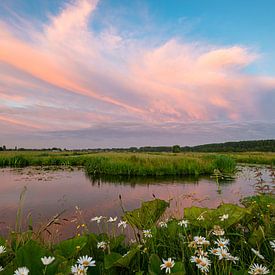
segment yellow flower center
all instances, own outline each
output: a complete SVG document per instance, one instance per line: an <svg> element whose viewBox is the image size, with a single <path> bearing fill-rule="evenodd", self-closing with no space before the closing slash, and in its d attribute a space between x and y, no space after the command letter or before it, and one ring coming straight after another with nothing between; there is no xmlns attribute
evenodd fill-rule
<svg viewBox="0 0 275 275"><path fill-rule="evenodd" d="M87 261L83 261L82 265L84 266L88 266L89 264L89 262Z"/></svg>
<svg viewBox="0 0 275 275"><path fill-rule="evenodd" d="M166 267L171 268L172 267L172 263L170 262L166 262L165 266L166 264Z"/></svg>

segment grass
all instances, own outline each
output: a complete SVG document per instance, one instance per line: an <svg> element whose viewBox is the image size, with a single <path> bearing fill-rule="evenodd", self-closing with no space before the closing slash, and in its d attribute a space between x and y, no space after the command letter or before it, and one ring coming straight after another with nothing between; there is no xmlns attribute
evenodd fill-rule
<svg viewBox="0 0 275 275"><path fill-rule="evenodd" d="M10 167L45 166L61 165L72 166L85 166L87 174L94 175L99 175L97 174L108 175L135 176L155 176L172 175L176 176L187 175L203 175L212 174L214 169L218 169L225 173L233 172L235 168L235 162L232 157L213 154L171 154L167 153L163 154L129 153L86 153L40 152L0 152L0 167Z"/></svg>
<svg viewBox="0 0 275 275"><path fill-rule="evenodd" d="M270 195L259 195L243 200L243 207L230 204L224 204L215 209L193 207L185 209L183 220L177 220L172 216L165 220L163 215L169 203L158 199L143 203L141 207L132 211L124 211L123 224L118 220L110 222L108 217L99 217L89 222L79 217L74 238L68 239L54 244L47 242L41 238L41 231L35 233L30 226L28 231L23 232L16 230L6 239L0 238L0 243L6 250L0 254L0 264L4 269L1 274L13 274L17 268L25 266L30 270L30 275L41 274L54 275L71 274L71 268L84 256L90 256L96 264L87 268L87 272L73 274L126 275L130 274L143 275L148 274L152 275L165 274L166 269L160 269L165 260L171 259L171 273L185 275L209 274L218 275L248 275L248 271L252 272L254 263L260 264L267 269L270 273L250 273L254 274L275 274L274 238L275 198ZM96 234L90 232L89 227L91 222L96 223L102 233ZM54 261L45 267L41 260L45 256L54 256ZM43 229L49 231L56 218ZM219 248L223 248L223 254L219 253ZM127 236L135 236L132 241ZM258 255L251 250L258 251Z"/></svg>

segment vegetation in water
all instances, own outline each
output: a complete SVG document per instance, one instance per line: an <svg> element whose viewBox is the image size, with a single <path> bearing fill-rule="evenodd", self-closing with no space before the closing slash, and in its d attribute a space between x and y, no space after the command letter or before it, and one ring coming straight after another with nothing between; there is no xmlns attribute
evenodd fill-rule
<svg viewBox="0 0 275 275"><path fill-rule="evenodd" d="M214 169L218 169L222 172L230 173L234 172L236 166L236 162L231 156L212 154L171 154L119 153L90 153L92 154L82 153L76 154L62 153L28 152L21 153L17 152L2 152L0 155L0 167L15 167L38 166L85 166L87 174L94 175L100 174L104 175L144 176L183 175L195 175L212 174Z"/></svg>

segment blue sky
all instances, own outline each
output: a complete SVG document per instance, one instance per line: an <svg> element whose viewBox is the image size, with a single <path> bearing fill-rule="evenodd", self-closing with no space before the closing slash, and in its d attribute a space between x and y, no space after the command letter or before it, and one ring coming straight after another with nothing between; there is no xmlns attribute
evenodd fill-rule
<svg viewBox="0 0 275 275"><path fill-rule="evenodd" d="M4 132L0 142L12 146L20 141L22 147L35 146L59 145L57 136L67 137L66 147L83 147L152 145L169 144L171 139L167 133L172 129L176 137L171 142L183 145L244 139L274 138L275 72L275 2L270 0L261 1L235 0L229 1L221 0L179 1L73 0L69 1L49 0L3 0L0 4L0 26L3 32L0 36L0 105L0 125ZM144 133L144 141L133 138L140 133ZM94 132L95 143L86 138ZM21 139L22 129L28 129Z"/></svg>

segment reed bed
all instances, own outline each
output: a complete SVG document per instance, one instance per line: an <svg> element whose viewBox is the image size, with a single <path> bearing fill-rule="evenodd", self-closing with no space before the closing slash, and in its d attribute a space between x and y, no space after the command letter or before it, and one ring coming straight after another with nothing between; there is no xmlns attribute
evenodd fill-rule
<svg viewBox="0 0 275 275"><path fill-rule="evenodd" d="M79 154L49 153L27 152L29 153L9 152L0 154L0 167L15 167L38 166L85 166L87 174L92 175L99 175L97 174L108 175L135 176L156 176L173 175L177 176L186 175L203 175L212 174L214 169L218 169L222 172L233 172L235 168L236 164L232 158L227 156L210 154L209 155L201 154L168 154L122 153L103 153Z"/></svg>

